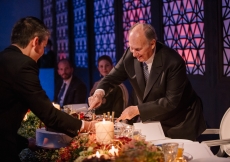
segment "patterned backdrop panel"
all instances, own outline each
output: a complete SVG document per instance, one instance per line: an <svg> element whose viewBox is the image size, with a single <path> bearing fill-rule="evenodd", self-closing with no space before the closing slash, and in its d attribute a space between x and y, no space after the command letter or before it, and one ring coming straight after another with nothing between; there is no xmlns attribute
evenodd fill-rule
<svg viewBox="0 0 230 162"><path fill-rule="evenodd" d="M75 63L76 67L87 68L88 68L88 61L87 44L87 39L86 20L86 12L85 14L86 9L86 5L85 0L73 0L74 16L74 32L75 54Z"/></svg>
<svg viewBox="0 0 230 162"><path fill-rule="evenodd" d="M58 58L61 59L68 58L69 56L69 47L68 24L68 4L67 0L56 0L56 25L57 31L56 35L57 39L57 48Z"/></svg>
<svg viewBox="0 0 230 162"><path fill-rule="evenodd" d="M150 24L151 24L151 0L123 0L123 22L124 40L124 51L128 46L128 34L129 28L133 25L138 22L144 22Z"/></svg>
<svg viewBox="0 0 230 162"><path fill-rule="evenodd" d="M114 0L94 0L94 22L95 42L95 64L97 67L97 61L99 57L103 55L107 55L111 57L114 64L115 66L116 62L116 53L115 34L115 30L114 11Z"/></svg>
<svg viewBox="0 0 230 162"><path fill-rule="evenodd" d="M186 61L186 66L187 74L192 74L205 75L205 50L204 37L205 39L204 30L204 7L203 0L163 0L163 18L164 34L164 38L165 44L174 49L177 50L182 57Z"/></svg>
<svg viewBox="0 0 230 162"><path fill-rule="evenodd" d="M230 0L222 0L222 10L223 26L223 75L227 77L229 77L230 75Z"/></svg>
<svg viewBox="0 0 230 162"><path fill-rule="evenodd" d="M54 15L53 10L54 12L53 5L53 0L43 0L43 21L48 28L51 34L51 40L54 41L52 37L54 33L53 34L53 29L55 25L53 19L54 21Z"/></svg>

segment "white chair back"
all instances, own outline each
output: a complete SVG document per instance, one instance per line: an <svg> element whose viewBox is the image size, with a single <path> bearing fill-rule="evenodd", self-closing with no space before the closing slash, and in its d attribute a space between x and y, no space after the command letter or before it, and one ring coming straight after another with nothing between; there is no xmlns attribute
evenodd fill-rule
<svg viewBox="0 0 230 162"><path fill-rule="evenodd" d="M220 126L220 130L219 135L220 135L220 139L224 140L225 139L230 139L230 108L227 109L229 110L227 110L222 118ZM228 145L221 145L220 147L224 150L226 154L228 154L229 157L230 155L230 144L226 144Z"/></svg>

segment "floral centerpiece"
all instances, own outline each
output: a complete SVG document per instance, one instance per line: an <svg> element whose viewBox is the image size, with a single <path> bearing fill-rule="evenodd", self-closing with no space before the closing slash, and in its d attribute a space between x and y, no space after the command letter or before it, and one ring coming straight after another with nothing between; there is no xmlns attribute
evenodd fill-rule
<svg viewBox="0 0 230 162"><path fill-rule="evenodd" d="M37 116L33 114L29 109L26 115L25 115L24 119L21 124L21 126L18 131L18 135L19 134L27 138L31 137L35 137L36 131L37 128L44 127L44 125Z"/></svg>
<svg viewBox="0 0 230 162"><path fill-rule="evenodd" d="M69 146L58 149L43 149L41 148L34 152L33 152L28 149L24 150L21 154L21 161L52 162L96 162L98 161L103 162L121 162L125 161L142 162L163 162L164 160L163 154L161 150L157 147L143 140L138 140L125 137L116 138L108 144L104 144L96 142L95 134L91 134L83 133L73 138ZM21 133L26 133L27 137L29 135L35 136L33 132L32 134L32 130L36 131L37 128L34 126L39 126L39 122L34 125L29 126L29 123L34 124L32 121L28 122L29 121L23 121L22 125L24 125L23 129L22 129ZM31 120L33 118L37 120L33 113L28 116L28 120ZM28 129L29 131L24 130ZM26 132L30 132L29 134Z"/></svg>

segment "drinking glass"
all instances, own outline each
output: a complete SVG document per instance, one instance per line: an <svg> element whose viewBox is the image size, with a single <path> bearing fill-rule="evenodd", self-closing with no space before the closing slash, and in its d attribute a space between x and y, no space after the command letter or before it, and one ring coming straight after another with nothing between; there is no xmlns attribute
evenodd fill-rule
<svg viewBox="0 0 230 162"><path fill-rule="evenodd" d="M132 134L132 138L138 140L140 139L141 133L141 129L134 129Z"/></svg>
<svg viewBox="0 0 230 162"><path fill-rule="evenodd" d="M64 111L65 112L68 114L72 113L71 112L71 107L66 105L64 107L63 105Z"/></svg>
<svg viewBox="0 0 230 162"><path fill-rule="evenodd" d="M174 162L175 158L176 159L178 147L179 144L177 143L164 143L163 145L162 143L162 148L164 155L165 162Z"/></svg>
<svg viewBox="0 0 230 162"><path fill-rule="evenodd" d="M184 150L184 143L183 142L179 142L178 144L178 148L177 155L175 162L183 162L184 160L183 154Z"/></svg>
<svg viewBox="0 0 230 162"><path fill-rule="evenodd" d="M183 157L184 145L185 144L181 142L179 143L178 144L178 148L177 157Z"/></svg>
<svg viewBox="0 0 230 162"><path fill-rule="evenodd" d="M140 135L140 140L141 140L145 141L146 139L146 135Z"/></svg>
<svg viewBox="0 0 230 162"><path fill-rule="evenodd" d="M124 127L124 129L122 133L121 132L121 136L126 137L127 137L131 138L133 133L133 127L131 126L128 126Z"/></svg>
<svg viewBox="0 0 230 162"><path fill-rule="evenodd" d="M114 124L114 134L116 138L117 136L117 138L121 136L123 131L124 131L125 127L123 126L119 126L116 124Z"/></svg>

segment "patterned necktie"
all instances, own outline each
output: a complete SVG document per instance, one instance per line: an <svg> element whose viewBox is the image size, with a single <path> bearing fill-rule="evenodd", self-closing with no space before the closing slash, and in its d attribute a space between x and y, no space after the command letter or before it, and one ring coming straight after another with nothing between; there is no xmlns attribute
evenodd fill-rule
<svg viewBox="0 0 230 162"><path fill-rule="evenodd" d="M143 63L143 71L146 83L147 83L149 77L149 73L147 64L144 62Z"/></svg>
<svg viewBox="0 0 230 162"><path fill-rule="evenodd" d="M66 84L65 82L62 86L58 95L58 104L60 104L62 106L60 103L62 97L64 93L66 85Z"/></svg>

